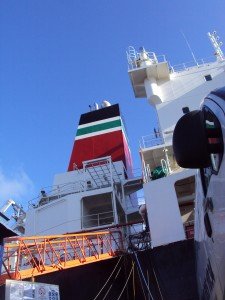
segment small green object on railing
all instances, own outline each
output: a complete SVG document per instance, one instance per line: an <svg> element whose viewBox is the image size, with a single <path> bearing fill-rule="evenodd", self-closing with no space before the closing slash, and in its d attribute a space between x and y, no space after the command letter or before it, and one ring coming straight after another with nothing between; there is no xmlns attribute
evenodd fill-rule
<svg viewBox="0 0 225 300"><path fill-rule="evenodd" d="M165 177L167 176L167 172L166 171L162 166L159 166L155 168L151 173L152 180L155 180L160 178Z"/></svg>

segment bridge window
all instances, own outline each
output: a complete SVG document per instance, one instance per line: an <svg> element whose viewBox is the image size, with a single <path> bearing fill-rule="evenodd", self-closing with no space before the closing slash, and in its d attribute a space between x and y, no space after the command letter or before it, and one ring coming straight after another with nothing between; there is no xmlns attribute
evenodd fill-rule
<svg viewBox="0 0 225 300"><path fill-rule="evenodd" d="M212 76L209 74L204 76L206 82L207 81L211 81L212 80Z"/></svg>

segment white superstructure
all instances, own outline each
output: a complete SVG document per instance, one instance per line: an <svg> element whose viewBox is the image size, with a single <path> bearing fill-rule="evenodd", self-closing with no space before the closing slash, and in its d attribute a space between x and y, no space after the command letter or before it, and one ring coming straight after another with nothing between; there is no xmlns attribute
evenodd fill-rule
<svg viewBox="0 0 225 300"><path fill-rule="evenodd" d="M195 171L181 169L177 164L174 157L172 145L172 137L175 124L182 115L187 112L198 108L202 99L212 90L225 84L225 60L216 33L208 34L215 50L215 57L211 60L195 60L194 62L182 64L178 66L170 66L164 55L159 57L152 52L148 52L142 47L138 53L132 46L128 48L127 55L129 67L128 71L134 92L136 98L147 98L149 102L155 109L158 115L159 127L151 135L142 138L140 150L142 161L144 181L144 192L148 215L152 243L152 247L156 247L162 245L186 239L193 234L194 214L195 184Z"/></svg>
<svg viewBox="0 0 225 300"><path fill-rule="evenodd" d="M127 179L126 171L122 161L112 162L111 157L104 157L102 158L83 162L83 169L77 169L76 170L55 175L53 186L50 190L42 190L39 197L35 201L31 202L27 215L25 231L25 235L42 235L61 234L80 231L97 229L120 224L124 224L128 221L129 215L138 211L137 200L133 193L142 187L142 178Z"/></svg>

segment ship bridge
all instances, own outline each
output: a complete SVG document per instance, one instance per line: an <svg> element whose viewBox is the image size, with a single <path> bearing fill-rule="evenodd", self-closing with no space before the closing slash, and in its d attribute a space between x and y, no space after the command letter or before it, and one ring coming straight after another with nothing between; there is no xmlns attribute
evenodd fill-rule
<svg viewBox="0 0 225 300"><path fill-rule="evenodd" d="M158 124L152 130L149 135L142 138L140 145L140 153L143 171L143 178L144 182L143 186L152 241L152 247L156 247L167 244L187 239L194 234L194 210L195 188L195 170L182 169L178 165L175 159L172 143L173 143L173 132L176 124L181 117L189 111L193 111L199 108L201 102L208 93L218 87L224 86L225 75L225 57L220 46L222 45L216 32L207 33L214 50L214 56L204 59L199 59L192 54L193 61L173 66L168 62L164 55L157 55L153 52L146 51L142 46L137 52L133 47L128 47L127 54L128 68L128 72L134 93L135 98L147 98L151 107L157 115ZM167 226L162 226L162 219Z"/></svg>

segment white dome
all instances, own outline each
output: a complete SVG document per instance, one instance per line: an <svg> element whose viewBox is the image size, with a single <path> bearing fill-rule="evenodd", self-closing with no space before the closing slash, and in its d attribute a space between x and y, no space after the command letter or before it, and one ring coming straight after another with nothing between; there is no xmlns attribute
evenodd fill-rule
<svg viewBox="0 0 225 300"><path fill-rule="evenodd" d="M103 100L102 103L102 107L107 107L111 106L111 103L109 101L105 100Z"/></svg>

